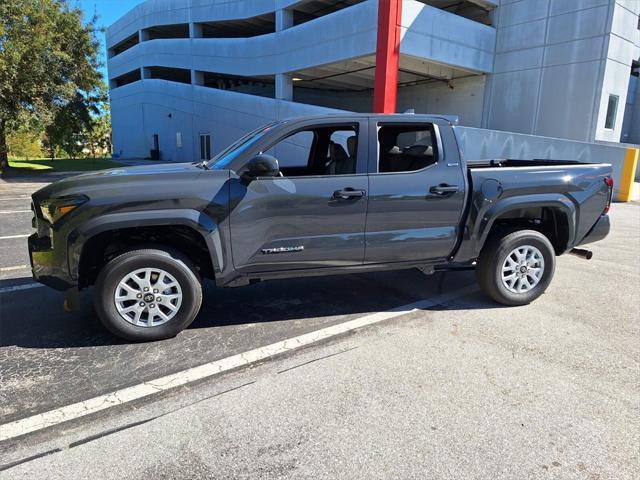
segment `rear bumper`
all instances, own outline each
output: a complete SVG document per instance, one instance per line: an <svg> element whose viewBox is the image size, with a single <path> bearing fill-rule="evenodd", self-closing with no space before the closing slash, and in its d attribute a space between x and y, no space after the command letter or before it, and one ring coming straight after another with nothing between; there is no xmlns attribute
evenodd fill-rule
<svg viewBox="0 0 640 480"><path fill-rule="evenodd" d="M67 267L66 249L55 249L50 237L39 237L35 233L28 238L28 248L33 278L37 281L56 290L65 291L77 285L70 277Z"/></svg>
<svg viewBox="0 0 640 480"><path fill-rule="evenodd" d="M583 245L596 242L602 240L609 234L610 230L610 220L608 215L604 214L601 215L596 223L587 234L577 245Z"/></svg>

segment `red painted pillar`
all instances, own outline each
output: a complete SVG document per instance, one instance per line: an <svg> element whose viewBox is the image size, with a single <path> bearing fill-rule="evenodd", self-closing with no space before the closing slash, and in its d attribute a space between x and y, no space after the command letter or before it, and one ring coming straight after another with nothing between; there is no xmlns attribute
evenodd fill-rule
<svg viewBox="0 0 640 480"><path fill-rule="evenodd" d="M374 113L396 113L397 88L400 44L400 27L402 15L402 0L379 0L377 40L376 63L374 87Z"/></svg>

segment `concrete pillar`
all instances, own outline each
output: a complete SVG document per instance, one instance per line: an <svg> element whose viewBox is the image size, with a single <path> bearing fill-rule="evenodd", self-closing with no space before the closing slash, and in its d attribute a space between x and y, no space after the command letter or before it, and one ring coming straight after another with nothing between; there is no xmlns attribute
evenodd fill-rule
<svg viewBox="0 0 640 480"><path fill-rule="evenodd" d="M147 79L151 78L151 76L150 69L147 67L142 67L141 70L141 78L143 79Z"/></svg>
<svg viewBox="0 0 640 480"><path fill-rule="evenodd" d="M275 95L276 99L291 101L293 100L293 86L292 75L286 74L276 74L275 77Z"/></svg>
<svg viewBox="0 0 640 480"><path fill-rule="evenodd" d="M190 22L189 27L190 38L202 38L203 34L203 30L201 25L196 23L191 23Z"/></svg>
<svg viewBox="0 0 640 480"><path fill-rule="evenodd" d="M200 86L204 85L204 72L191 69L191 83L194 85L200 85Z"/></svg>
<svg viewBox="0 0 640 480"><path fill-rule="evenodd" d="M377 42L374 88L374 113L396 113L398 72L400 43L400 27L402 16L402 0L379 0Z"/></svg>
<svg viewBox="0 0 640 480"><path fill-rule="evenodd" d="M276 31L280 31L284 30L293 26L293 11L288 9L281 9L276 11Z"/></svg>
<svg viewBox="0 0 640 480"><path fill-rule="evenodd" d="M139 30L138 35L139 33L139 42L143 42L149 40L149 33L145 30Z"/></svg>

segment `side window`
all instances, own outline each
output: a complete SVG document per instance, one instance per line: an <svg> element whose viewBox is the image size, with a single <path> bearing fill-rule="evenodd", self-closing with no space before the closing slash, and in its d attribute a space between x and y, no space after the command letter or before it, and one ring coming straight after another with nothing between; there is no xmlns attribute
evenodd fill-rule
<svg viewBox="0 0 640 480"><path fill-rule="evenodd" d="M378 129L378 173L417 171L435 163L437 159L437 147L434 129L432 123L423 125L380 125Z"/></svg>
<svg viewBox="0 0 640 480"><path fill-rule="evenodd" d="M346 175L356 174L358 135L358 128L357 124L342 126L320 126L299 131L279 141L264 152L277 158L279 163L281 172L285 177L302 176Z"/></svg>
<svg viewBox="0 0 640 480"><path fill-rule="evenodd" d="M336 175L355 174L357 161L357 147L358 137L356 129L337 129L330 132L328 149L326 157L325 168L325 174L330 175Z"/></svg>
<svg viewBox="0 0 640 480"><path fill-rule="evenodd" d="M315 136L314 132L309 130L305 130L296 133L279 142L265 153L267 153L277 158L281 168L307 168L309 161L312 147Z"/></svg>

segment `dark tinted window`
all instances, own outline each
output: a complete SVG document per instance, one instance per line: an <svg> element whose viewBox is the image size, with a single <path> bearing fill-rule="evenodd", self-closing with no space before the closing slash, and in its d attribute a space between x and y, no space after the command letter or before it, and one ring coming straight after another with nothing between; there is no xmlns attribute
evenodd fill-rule
<svg viewBox="0 0 640 480"><path fill-rule="evenodd" d="M383 125L378 128L378 169L380 173L414 171L422 169L437 162L437 147L433 125L427 124L423 125Z"/></svg>
<svg viewBox="0 0 640 480"><path fill-rule="evenodd" d="M350 125L346 126L324 126L312 127L295 133L279 141L264 152L278 158L281 172L285 177L302 176L335 175L348 175L356 173L357 159L358 131L357 125Z"/></svg>

